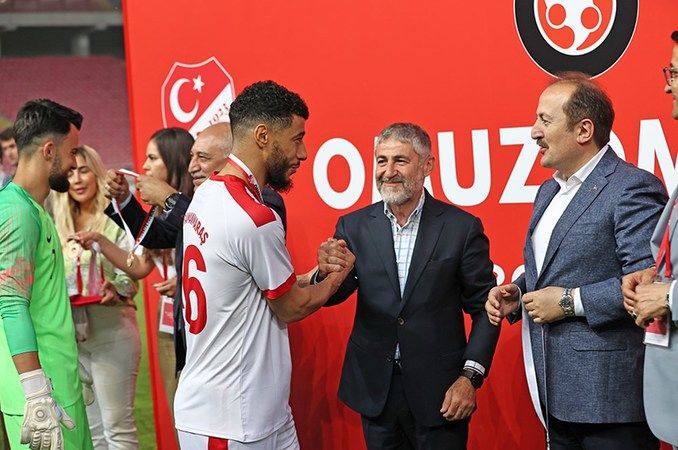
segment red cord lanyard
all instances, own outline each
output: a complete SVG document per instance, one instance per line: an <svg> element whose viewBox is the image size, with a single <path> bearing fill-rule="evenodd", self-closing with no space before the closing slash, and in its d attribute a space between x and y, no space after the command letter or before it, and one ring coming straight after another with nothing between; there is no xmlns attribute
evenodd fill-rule
<svg viewBox="0 0 678 450"><path fill-rule="evenodd" d="M156 205L151 208L144 219L144 220L135 239L123 217L116 199L112 199L111 203L115 211L121 219L124 229L132 247L127 257L126 263L127 267L131 267L135 258L135 252L150 229L151 224L152 224L156 214L160 211L160 207Z"/></svg>
<svg viewBox="0 0 678 450"><path fill-rule="evenodd" d="M81 266L81 262L82 248L76 258L76 280L78 295L82 295L83 289L83 282ZM100 280L104 281L103 265L99 266L100 272ZM92 252L92 257L89 264L96 263L96 260L93 258L94 252ZM89 292L89 296L97 295L97 293Z"/></svg>
<svg viewBox="0 0 678 450"><path fill-rule="evenodd" d="M674 203L668 220L666 226L657 256L656 263L657 270L659 273L660 264L663 260L664 264L664 277L668 279L672 278L672 272L671 255L669 237L671 226L670 218L671 218L678 202L678 198Z"/></svg>
<svg viewBox="0 0 678 450"><path fill-rule="evenodd" d="M162 275L163 278L166 282L168 279L168 269L167 256L168 255L164 254L162 256L162 262L163 266Z"/></svg>
<svg viewBox="0 0 678 450"><path fill-rule="evenodd" d="M243 162L233 155L230 155L227 163L236 168L245 178L247 187L257 200L261 203L263 203L263 200L261 192L254 176L244 164Z"/></svg>

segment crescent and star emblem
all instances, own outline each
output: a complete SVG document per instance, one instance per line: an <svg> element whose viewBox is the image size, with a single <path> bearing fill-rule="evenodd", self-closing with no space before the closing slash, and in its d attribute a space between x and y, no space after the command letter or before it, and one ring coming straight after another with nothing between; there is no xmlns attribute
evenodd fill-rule
<svg viewBox="0 0 678 450"><path fill-rule="evenodd" d="M178 97L180 89L183 85L192 81L193 83L193 89L199 93L201 93L202 89L205 84L202 80L200 74L199 76L190 80L186 78L180 78L172 85L169 96L170 110L178 121L184 123L190 123L195 117L199 108L199 100L196 100L191 111L185 111L180 105Z"/></svg>

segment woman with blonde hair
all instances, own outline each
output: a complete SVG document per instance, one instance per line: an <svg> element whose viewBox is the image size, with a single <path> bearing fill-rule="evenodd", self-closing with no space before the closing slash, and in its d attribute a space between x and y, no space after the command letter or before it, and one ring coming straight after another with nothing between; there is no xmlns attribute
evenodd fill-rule
<svg viewBox="0 0 678 450"><path fill-rule="evenodd" d="M86 408L95 450L133 450L138 448L137 430L133 416L136 381L140 357L140 340L133 297L137 291L136 282L106 259L97 248L86 250L72 236L77 232L95 232L104 236L122 248L130 248L124 232L103 212L108 201L105 197L105 169L99 155L92 147L82 146L75 151L76 167L70 170L68 177L70 185L67 193L53 193L52 208L56 226L64 250L66 279L73 311L81 363L91 374L94 384L94 402Z"/></svg>
<svg viewBox="0 0 678 450"><path fill-rule="evenodd" d="M157 267L164 280L153 285L161 296L161 314L163 304L167 304L171 307L176 288L176 274L174 249L136 251L131 254L129 250L120 249L106 236L95 231L85 231L77 233L76 238L84 247L99 246L104 255L118 267L135 279L143 278L151 272L153 267ZM189 197L193 195L193 184L188 169L193 138L186 130L179 128L164 128L155 132L148 142L146 154L147 158L142 167L146 175L151 176L167 183L178 191ZM170 413L173 415L173 401L177 383L175 372L175 354L171 325L160 326L157 337L157 355Z"/></svg>

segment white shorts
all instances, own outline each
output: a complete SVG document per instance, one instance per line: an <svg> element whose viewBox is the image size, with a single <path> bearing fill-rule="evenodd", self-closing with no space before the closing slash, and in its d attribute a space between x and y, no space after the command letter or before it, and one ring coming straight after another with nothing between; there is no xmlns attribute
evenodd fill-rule
<svg viewBox="0 0 678 450"><path fill-rule="evenodd" d="M300 450L293 418L290 414L288 421L276 431L264 439L252 442L241 442L229 439L206 436L177 430L181 450Z"/></svg>

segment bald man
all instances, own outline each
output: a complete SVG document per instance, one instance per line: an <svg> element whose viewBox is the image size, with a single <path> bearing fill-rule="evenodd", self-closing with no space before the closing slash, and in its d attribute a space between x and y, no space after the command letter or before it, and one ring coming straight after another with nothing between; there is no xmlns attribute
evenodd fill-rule
<svg viewBox="0 0 678 450"><path fill-rule="evenodd" d="M137 188L146 203L162 207L164 213L158 220L154 220L149 231L141 243L144 247L153 249L176 248L176 286L163 286L159 291L166 287L166 293L174 296L174 340L177 372L184 368L186 348L183 317L181 305L181 270L183 262L183 218L191 199L164 182L149 176L141 175L137 180ZM191 149L191 158L188 169L196 189L212 174L221 170L225 165L232 148L232 137L229 123L217 123L199 133ZM120 205L122 216L133 234L137 235L147 214L129 191L129 186L123 176L109 169L106 179L108 191L111 197L116 199ZM263 202L276 211L286 228L286 211L282 196L266 186L262 191ZM122 222L110 204L105 212L122 227Z"/></svg>

